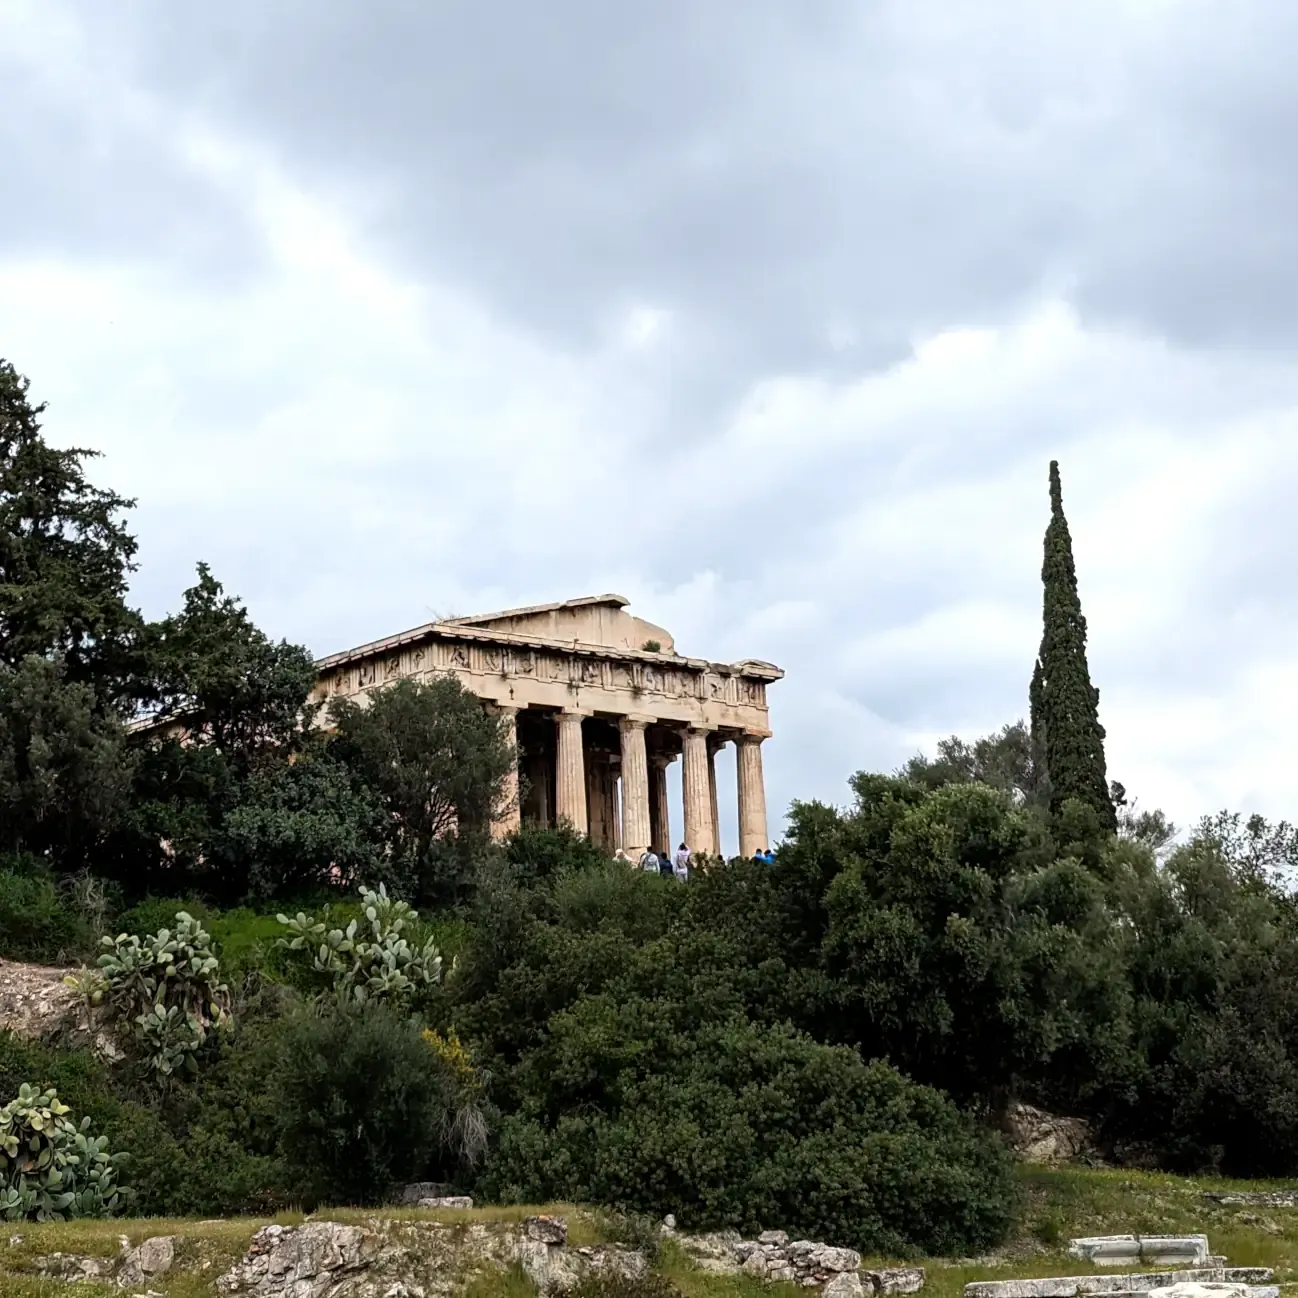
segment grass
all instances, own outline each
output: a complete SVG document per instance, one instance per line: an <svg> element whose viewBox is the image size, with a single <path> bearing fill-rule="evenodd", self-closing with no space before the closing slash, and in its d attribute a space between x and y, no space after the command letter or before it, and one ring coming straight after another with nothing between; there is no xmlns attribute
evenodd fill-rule
<svg viewBox="0 0 1298 1298"><path fill-rule="evenodd" d="M1280 1182L1245 1183L1116 1170L1022 1169L1023 1209L1019 1226L1009 1240L991 1256L976 1259L918 1258L928 1273L923 1298L960 1298L965 1284L972 1280L1085 1273L1093 1268L1066 1255L1069 1238L1084 1235L1128 1233L1207 1233L1214 1252L1226 1255L1231 1265L1272 1267L1279 1283L1298 1284L1298 1209L1254 1209L1210 1203L1201 1197L1204 1190L1285 1188ZM183 1237L174 1271L151 1282L153 1290L170 1298L214 1298L214 1279L245 1252L253 1233L270 1219L238 1218L210 1221L151 1219L8 1225L9 1247L0 1236L0 1295L4 1298L94 1298L121 1290L89 1284L71 1284L31 1274L36 1257L56 1252L115 1257L122 1235L135 1245L152 1236L171 1234ZM535 1213L562 1216L569 1222L569 1242L575 1246L613 1242L621 1233L614 1215L558 1203L535 1206L487 1206L465 1211L409 1208L322 1210L314 1218L364 1224L377 1218L401 1222L437 1222L454 1225L513 1223ZM718 1275L699 1270L670 1242L662 1250L659 1266L685 1298L794 1298L803 1291L791 1285L767 1285L743 1275ZM464 1298L536 1298L530 1280L516 1269L482 1271L467 1280ZM274 1220L286 1226L306 1220L301 1213L283 1213ZM895 1264L899 1259L867 1259L867 1265Z"/></svg>

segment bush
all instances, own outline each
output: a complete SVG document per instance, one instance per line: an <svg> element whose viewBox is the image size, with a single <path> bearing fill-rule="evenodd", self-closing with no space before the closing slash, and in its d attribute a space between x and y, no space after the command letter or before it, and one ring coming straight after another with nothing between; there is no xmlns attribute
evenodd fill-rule
<svg viewBox="0 0 1298 1298"><path fill-rule="evenodd" d="M164 928L142 940L131 933L103 939L106 950L97 961L104 989L89 988L92 1003L104 1002L115 1025L132 1036L144 1050L148 1068L166 1078L181 1068L193 1073L197 1068L196 1056L206 1042L210 1030L220 1030L228 1024L228 989L220 980L220 963L210 950L211 938L199 922L183 911L175 915L175 930Z"/></svg>
<svg viewBox="0 0 1298 1298"><path fill-rule="evenodd" d="M63 962L73 955L89 951L94 946L94 936L89 926L68 903L48 874L38 872L29 874L4 869L0 874L0 958L53 964Z"/></svg>
<svg viewBox="0 0 1298 1298"><path fill-rule="evenodd" d="M198 898L165 898L149 896L120 914L111 927L111 931L118 933L137 934L155 933L162 929L173 926L178 913L184 912L201 922L210 924L215 912Z"/></svg>
<svg viewBox="0 0 1298 1298"><path fill-rule="evenodd" d="M911 1083L884 1063L865 1065L851 1048L821 1046L787 1028L761 1027L739 1019L684 1035L661 1002L619 1003L593 996L551 1019L551 1042L520 1066L526 1084L523 1113L507 1118L481 1184L487 1196L519 1201L567 1200L602 1203L659 1216L670 1210L691 1227L756 1230L773 1221L805 1235L884 1255L975 1253L999 1241L1009 1227L1016 1204L1010 1158L995 1137L980 1131L937 1091Z"/></svg>
<svg viewBox="0 0 1298 1298"><path fill-rule="evenodd" d="M378 1005L360 1006L328 1001L315 1014L302 1014L285 1027L274 1079L274 1101L280 1124L280 1144L292 1189L309 1203L368 1204L379 1202L398 1182L440 1178L445 1166L439 1159L455 1116L456 1084L448 1069L422 1037L420 1025Z"/></svg>
<svg viewBox="0 0 1298 1298"><path fill-rule="evenodd" d="M62 1220L72 1218L112 1216L121 1202L113 1156L107 1153L108 1138L91 1134L91 1119L86 1116L78 1126L66 1116L70 1111L53 1089L42 1091L23 1082L16 1097L0 1109L0 1211L6 1220Z"/></svg>

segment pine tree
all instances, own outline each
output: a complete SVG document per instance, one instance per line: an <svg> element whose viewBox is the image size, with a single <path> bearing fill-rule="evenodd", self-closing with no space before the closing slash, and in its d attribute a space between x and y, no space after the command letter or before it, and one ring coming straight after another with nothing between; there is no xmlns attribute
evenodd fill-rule
<svg viewBox="0 0 1298 1298"><path fill-rule="evenodd" d="M1044 755L1052 811L1058 812L1067 800L1076 799L1094 809L1105 829L1116 829L1116 815L1107 780L1104 747L1105 732L1098 718L1099 690L1091 684L1086 655L1086 624L1079 601L1070 533L1064 513L1058 462L1050 462L1051 520L1045 533L1043 569L1043 636L1030 687L1030 715L1034 750Z"/></svg>
<svg viewBox="0 0 1298 1298"><path fill-rule="evenodd" d="M124 601L136 546L120 517L134 502L89 483L82 465L96 453L79 448L57 449L41 436L39 418L45 407L28 400L28 381L0 357L0 664L16 669L29 654L64 664L68 681L93 686L99 705L115 705L128 690L126 679L141 619Z"/></svg>

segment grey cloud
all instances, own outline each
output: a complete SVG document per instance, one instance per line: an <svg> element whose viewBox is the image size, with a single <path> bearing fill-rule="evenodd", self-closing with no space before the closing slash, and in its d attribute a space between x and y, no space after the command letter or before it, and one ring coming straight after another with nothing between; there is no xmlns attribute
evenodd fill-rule
<svg viewBox="0 0 1298 1298"><path fill-rule="evenodd" d="M944 3L753 3L622 5L566 0L543 6L472 2L352 6L234 3L207 10L137 3L133 55L145 80L279 146L297 165L383 199L377 225L411 263L486 290L504 310L583 347L619 303L648 292L682 313L680 425L694 427L754 372L860 365L827 344L831 313L855 327L864 353L888 352L925 325L997 319L1049 281L1070 281L1088 311L1198 343L1291 338L1298 319L1298 183L1287 164L1298 90L1289 74L1298 16L1264 0L1228 6L1200 0L1161 8L1039 7L1011 0L968 8Z"/></svg>
<svg viewBox="0 0 1298 1298"><path fill-rule="evenodd" d="M226 284L255 274L260 262L258 243L237 205L160 147L158 139L142 123L114 120L110 105L100 101L94 85L79 86L76 99L6 49L0 32L0 153L4 158L4 203L0 205L0 249L7 258L56 259L73 247L86 260L168 262L181 273L206 278L215 274Z"/></svg>

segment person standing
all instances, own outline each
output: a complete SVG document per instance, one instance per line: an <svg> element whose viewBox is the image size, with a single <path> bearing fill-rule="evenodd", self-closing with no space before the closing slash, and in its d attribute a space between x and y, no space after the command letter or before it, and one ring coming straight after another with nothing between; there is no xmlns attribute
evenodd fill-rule
<svg viewBox="0 0 1298 1298"><path fill-rule="evenodd" d="M660 875L669 878L673 878L673 867L672 860L669 849L665 847L658 855Z"/></svg>
<svg viewBox="0 0 1298 1298"><path fill-rule="evenodd" d="M660 866L659 858L652 848L647 848L640 859L640 866L643 871L658 873Z"/></svg>
<svg viewBox="0 0 1298 1298"><path fill-rule="evenodd" d="M677 850L674 861L676 877L682 881L688 881L691 852L683 841Z"/></svg>

